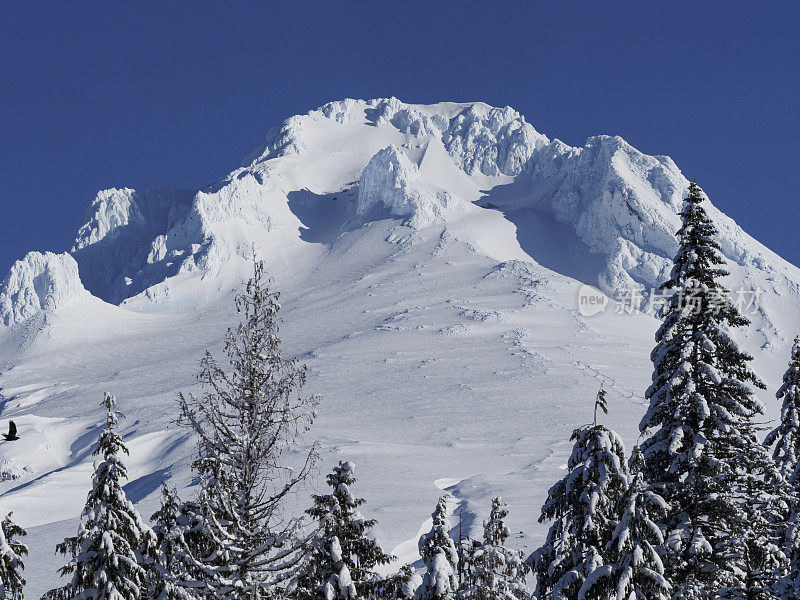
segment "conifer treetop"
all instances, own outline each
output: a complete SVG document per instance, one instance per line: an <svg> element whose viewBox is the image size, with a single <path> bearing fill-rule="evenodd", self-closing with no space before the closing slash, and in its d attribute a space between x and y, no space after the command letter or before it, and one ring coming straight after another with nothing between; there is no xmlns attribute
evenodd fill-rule
<svg viewBox="0 0 800 600"><path fill-rule="evenodd" d="M120 418L124 418L124 414L116 409L116 397L108 393L105 393L102 405L106 410L106 427L101 431L97 447L93 452L94 456L102 455L105 460L111 459L118 464L119 473L117 477L126 478L127 474L124 465L116 459L120 452L129 455L129 450L116 430Z"/></svg>
<svg viewBox="0 0 800 600"><path fill-rule="evenodd" d="M502 498L498 496L492 500L492 505L489 518L484 524L484 543L488 545L500 546L504 545L510 534L508 528L505 524L504 520L508 515L507 505L502 502Z"/></svg>
<svg viewBox="0 0 800 600"><path fill-rule="evenodd" d="M596 397L594 408L594 416L593 425L596 426L597 425L597 421L598 407L602 410L604 414L608 414L608 410L606 396L606 392L602 385L601 386Z"/></svg>
<svg viewBox="0 0 800 600"><path fill-rule="evenodd" d="M698 186L692 182L681 213L682 227L678 232L679 246L670 279L660 287L674 291L664 307L663 322L656 334L656 345L650 356L654 366L653 381L646 393L650 405L640 424L640 430L651 433L642 444L648 477L653 481L665 479L676 480L696 463L714 438L735 432L734 441L742 450L755 439L755 426L751 418L763 414L763 407L750 386L763 389L765 385L748 366L753 357L742 351L730 334L729 328L746 326L750 321L740 314L720 280L728 272L718 266L725 263L715 239L716 231L702 204L705 198Z"/></svg>
<svg viewBox="0 0 800 600"><path fill-rule="evenodd" d="M681 211L682 225L678 231L679 249L674 259L670 280L661 285L661 289L674 289L688 279L693 279L699 283L716 287L716 278L728 275L728 271L718 266L725 263L720 251L721 247L715 238L717 231L702 205L705 196L700 188L695 182L691 182Z"/></svg>
<svg viewBox="0 0 800 600"><path fill-rule="evenodd" d="M468 567L469 577L464 587L465 597L477 600L526 600L531 596L524 580L527 570L521 551L506 547L505 543L509 536L509 531L504 521L508 514L507 506L499 496L493 499L489 517L484 523L483 545L475 543L467 552L466 560Z"/></svg>
<svg viewBox="0 0 800 600"><path fill-rule="evenodd" d="M648 489L642 471L644 460L640 449L635 446L629 462L630 478L628 487L619 502L619 518L607 548L606 564L594 570L585 581L579 593L579 600L601 599L628 600L669 600L671 587L664 576L664 567L658 552L664 541L659 524L666 512L667 504L659 495Z"/></svg>
<svg viewBox="0 0 800 600"><path fill-rule="evenodd" d="M614 528L618 503L627 487L628 476L624 445L619 435L601 425L582 427L574 430L571 439L575 442L568 463L568 473L550 489L538 522L552 521L545 541L528 560L533 566L537 575L536 596L548 600L577 600L579 589L595 569L605 563L604 552Z"/></svg>
<svg viewBox="0 0 800 600"><path fill-rule="evenodd" d="M353 592L362 597L369 597L379 585L375 567L391 562L395 557L384 553L376 540L369 535L369 530L377 524L377 520L364 518L358 509L366 501L353 495L351 487L356 481L354 462L341 460L327 477L327 483L331 488L331 493L313 495L314 505L306 512L318 522L318 529L298 580L298 598L312 597L322 592L326 598L352 598Z"/></svg>
<svg viewBox="0 0 800 600"><path fill-rule="evenodd" d="M458 563L458 554L454 542L449 535L450 526L447 517L447 496L441 496L432 515L432 526L430 531L422 536L419 541L419 548L420 554L426 566L426 570L421 591L423 600L452 600L457 592L458 584L455 569Z"/></svg>
<svg viewBox="0 0 800 600"><path fill-rule="evenodd" d="M60 569L61 575L71 575L71 581L65 586L48 592L46 598L60 600L76 599L85 600L138 600L145 580L144 557L155 552L155 536L125 495L121 481L127 478L127 472L118 454L129 453L116 429L121 414L117 410L115 397L106 393L102 404L106 411L106 424L99 436L98 445L92 454L103 458L97 464L77 535L57 545L57 551L72 558Z"/></svg>

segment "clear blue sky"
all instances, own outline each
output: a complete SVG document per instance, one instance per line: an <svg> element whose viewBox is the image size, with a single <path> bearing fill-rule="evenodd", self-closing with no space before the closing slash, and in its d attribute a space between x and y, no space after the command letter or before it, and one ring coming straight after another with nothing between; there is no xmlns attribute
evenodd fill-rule
<svg viewBox="0 0 800 600"><path fill-rule="evenodd" d="M229 171L282 119L339 98L396 96L405 101L477 100L516 107L539 131L577 146L592 134L618 134L646 153L671 155L689 178L695 178L717 204L757 238L795 264L800 264L798 189L800 183L798 103L800 63L800 8L797 2L582 2L561 0L413 2L160 2L4 2L0 24L0 272L31 249L62 251L68 247L95 191L105 187L203 186Z"/></svg>

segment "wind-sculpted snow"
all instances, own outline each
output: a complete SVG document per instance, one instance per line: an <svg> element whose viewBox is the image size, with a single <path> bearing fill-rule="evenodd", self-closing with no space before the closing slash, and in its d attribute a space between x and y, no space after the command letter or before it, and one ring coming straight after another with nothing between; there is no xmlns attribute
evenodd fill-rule
<svg viewBox="0 0 800 600"><path fill-rule="evenodd" d="M547 138L539 133L517 112L510 107L494 108L482 103L474 103L466 105L434 105L430 107L422 107L404 104L395 98L376 102L373 114L376 126L392 125L402 132L418 138L429 136L440 139L451 156L469 175L480 173L490 176L505 175L517 175L535 150L548 142ZM445 114L430 114L431 109L440 110L445 107Z"/></svg>
<svg viewBox="0 0 800 600"><path fill-rule="evenodd" d="M381 128L392 128L412 139L420 140L431 138L439 139L457 164L471 175L480 173L488 176L517 175L535 150L548 143L547 137L539 133L517 112L509 107L497 108L481 103L442 103L428 106L406 104L395 98L365 101L348 99L330 103L303 116L293 116L270 133L264 146L246 159L247 164L290 154L302 154L311 148L309 134L320 120L327 119L345 126L369 124Z"/></svg>
<svg viewBox="0 0 800 600"><path fill-rule="evenodd" d="M71 252L79 264L81 278L86 288L96 296L112 303L118 303L177 273L183 257L191 252L192 244L203 242L199 231L189 232L187 221L192 193L169 188L140 192L128 188L103 190L98 193L87 212L87 222L79 230Z"/></svg>
<svg viewBox="0 0 800 600"><path fill-rule="evenodd" d="M300 223L287 206L285 194L264 179L263 171L240 169L214 185L199 191L185 191L168 188L142 192L129 189L113 189L101 191L90 206L86 224L81 227L71 251L79 265L82 280L93 294L115 305L152 288L181 273L199 271L205 274L216 274L233 253L247 257L259 235L231 236L218 228L233 224L268 234L288 224L296 231ZM151 298L161 297L151 292Z"/></svg>
<svg viewBox="0 0 800 600"><path fill-rule="evenodd" d="M607 256L606 270L597 273L597 281L589 281L612 295L636 287L658 287L668 272L677 244L674 235L679 226L678 212L685 192L687 182L670 158L645 156L618 137L598 136L589 139L583 148L572 148L556 140L535 155L519 182L523 193L515 202L571 226L589 252Z"/></svg>
<svg viewBox="0 0 800 600"><path fill-rule="evenodd" d="M7 326L15 325L29 318L40 311L54 311L86 293L80 279L76 262L68 253L56 254L49 252L30 252L23 259L16 261L0 287L0 319Z"/></svg>
<svg viewBox="0 0 800 600"><path fill-rule="evenodd" d="M402 149L392 145L378 152L365 167L359 182L357 205L357 214L362 215L367 214L374 205L380 203L393 215L407 217L409 226L418 228L444 218L449 210L453 209L458 202L450 191L444 190L436 191L418 183L420 171L417 165L411 161Z"/></svg>
<svg viewBox="0 0 800 600"><path fill-rule="evenodd" d="M599 253L607 258L606 268L598 273L596 281L589 281L613 296L635 288L656 289L665 279L671 267L671 259L677 248L675 233L680 225L678 214L689 182L669 157L644 155L619 137L598 136L590 138L583 148L571 148L557 140L535 153L528 164L526 173L520 176L512 187L519 196L507 199L509 207L528 208L571 226L590 253ZM754 240L729 218L712 206L710 211L719 232L719 241L726 258L739 266L776 270L787 282L800 276L798 270Z"/></svg>

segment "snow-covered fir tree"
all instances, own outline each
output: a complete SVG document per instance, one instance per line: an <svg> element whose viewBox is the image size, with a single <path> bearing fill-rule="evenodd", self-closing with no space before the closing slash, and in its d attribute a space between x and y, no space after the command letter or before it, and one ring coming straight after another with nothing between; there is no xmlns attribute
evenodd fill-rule
<svg viewBox="0 0 800 600"><path fill-rule="evenodd" d="M284 510L285 500L309 474L317 455L315 445L302 453L299 467L295 470L286 464L286 452L299 450L300 439L314 420L318 397L299 394L306 380L306 368L292 359L282 358L278 329L279 293L269 290L262 261L254 260L254 273L234 303L243 320L235 330L228 329L225 349L230 368L227 372L208 352L202 361L199 378L207 390L202 396L180 394L180 421L191 427L199 438L198 458L192 465L200 480L199 512L203 517L202 546L211 545L195 558L203 564L203 595L218 600L251 600L285 584L295 576L306 542L297 519L288 518Z"/></svg>
<svg viewBox="0 0 800 600"><path fill-rule="evenodd" d="M399 600L412 600L416 598L417 592L421 587L424 579L409 565L404 565L393 579L396 583L394 594L389 597Z"/></svg>
<svg viewBox="0 0 800 600"><path fill-rule="evenodd" d="M784 524L783 547L786 558L786 572L784 576L777 586L778 594L782 599L788 599L795 600L800 599L800 515L797 510L793 510Z"/></svg>
<svg viewBox="0 0 800 600"><path fill-rule="evenodd" d="M682 226L678 232L679 247L669 280L660 287L670 295L661 314L665 318L656 335L657 343L651 355L654 368L652 383L646 393L650 406L639 427L648 435L641 444L645 462L644 474L654 490L668 502L665 570L678 598L711 598L719 592L728 598L746 592L747 548L765 533L756 531L755 523L764 523L764 511L775 491L765 488L765 475L774 468L758 439L754 419L764 412L752 389L765 387L748 365L752 357L741 351L728 330L750 323L741 315L721 281L727 274L714 227L703 206L704 196L699 187L692 182L681 213Z"/></svg>
<svg viewBox="0 0 800 600"><path fill-rule="evenodd" d="M469 599L486 600L523 600L529 597L529 592L525 583L525 566L522 552L504 546L510 534L504 520L508 514L507 505L498 497L493 500L489 518L484 523L483 543L470 554L470 578L474 583L468 587L465 594Z"/></svg>
<svg viewBox="0 0 800 600"><path fill-rule="evenodd" d="M147 582L144 598L148 600L196 600L194 585L202 581L203 565L194 557L203 555L204 551L200 546L203 519L198 515L199 505L193 502L181 502L175 490L171 490L166 483L162 483L161 504L159 510L150 517L156 539L156 551L148 565Z"/></svg>
<svg viewBox="0 0 800 600"><path fill-rule="evenodd" d="M457 575L459 582L459 592L458 597L464 599L470 598L477 586L477 573L479 569L475 562L475 558L478 552L483 545L481 541L468 537L462 537L461 532L461 522L459 525L459 536L457 545L459 560L457 567ZM460 513L459 518L463 516Z"/></svg>
<svg viewBox="0 0 800 600"><path fill-rule="evenodd" d="M764 442L767 447L774 446L773 457L782 476L791 483L797 484L800 474L796 473L797 468L800 457L800 338L795 338L791 351L791 356L788 368L783 377L783 382L776 394L777 399L781 401L781 420L777 427L767 435Z"/></svg>
<svg viewBox="0 0 800 600"><path fill-rule="evenodd" d="M447 496L443 496L439 501L432 515L432 529L427 533L422 535L419 541L419 551L426 568L419 594L422 600L452 600L456 595L458 588L458 579L456 575L456 570L458 562L458 553L454 542L449 534L450 526L447 516Z"/></svg>
<svg viewBox="0 0 800 600"><path fill-rule="evenodd" d="M369 536L369 530L377 524L376 520L364 518L359 509L366 501L354 496L350 487L356 482L353 462L340 462L327 477L327 483L333 489L330 494L313 496L314 506L306 512L318 522L318 533L312 541L309 555L297 585L297 598L332 600L336 598L347 599L370 596L379 578L373 569L377 566L389 563L394 557L385 553L376 541Z"/></svg>
<svg viewBox="0 0 800 600"><path fill-rule="evenodd" d="M579 594L580 600L669 600L671 589L664 575L664 568L658 552L664 541L659 524L666 513L666 503L658 494L648 488L642 474L643 460L641 450L637 446L630 459L630 478L628 488L622 497L619 506L620 516L606 551L606 564L594 570L583 584Z"/></svg>
<svg viewBox="0 0 800 600"><path fill-rule="evenodd" d="M23 574L24 567L23 556L28 554L27 545L15 538L27 536L27 532L12 520L12 513L9 513L0 526L0 600L22 600L25 581Z"/></svg>
<svg viewBox="0 0 800 600"><path fill-rule="evenodd" d="M95 466L92 489L88 495L77 535L57 545L57 551L70 557L69 562L59 570L61 574L71 576L69 584L46 593L47 598L59 600L73 599L88 600L139 600L145 578L144 555L152 555L155 547L155 536L123 491L121 481L127 478L127 471L119 455L128 454L128 450L116 430L120 414L115 408L116 402L113 396L106 393L103 404L107 412L106 422L93 455L103 457Z"/></svg>
<svg viewBox="0 0 800 600"><path fill-rule="evenodd" d="M568 473L549 490L539 521L552 521L544 543L528 560L533 566L537 580L535 596L541 600L576 600L586 578L598 567L605 564L604 551L616 525L616 508L627 487L627 469L623 442L617 434L601 425L595 425L576 429L570 438L575 441L568 465Z"/></svg>
<svg viewBox="0 0 800 600"><path fill-rule="evenodd" d="M780 541L787 559L787 571L779 588L780 596L787 598L800 598L800 468L798 464L800 457L800 338L796 337L793 344L788 368L783 376L783 382L776 394L777 399L781 400L781 420L777 427L770 432L764 440L767 447L774 446L772 456L785 484L784 500L786 505L782 507L783 537Z"/></svg>

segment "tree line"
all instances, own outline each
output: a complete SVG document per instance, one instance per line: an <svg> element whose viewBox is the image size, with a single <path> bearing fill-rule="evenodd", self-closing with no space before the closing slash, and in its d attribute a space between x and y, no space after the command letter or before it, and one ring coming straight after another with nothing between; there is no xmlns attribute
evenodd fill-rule
<svg viewBox="0 0 800 600"><path fill-rule="evenodd" d="M202 395L179 394L179 422L193 432L198 442L191 468L199 485L192 499L181 499L175 490L162 483L161 505L148 524L125 495L121 482L127 477L122 457L129 452L117 430L119 416L113 395L104 397L106 420L93 455L99 457L77 533L55 547L66 559L60 571L68 583L45 594L45 600L354 600L358 599L469 600L764 600L800 598L800 345L796 338L777 398L782 401L781 422L759 443L763 407L753 390L766 387L748 365L753 358L739 348L730 331L748 325L723 285L724 261L699 187L692 183L680 214L679 247L669 279L660 288L669 295L652 354L653 374L639 442L628 457L620 436L597 421L597 410L606 411L606 393L602 388L596 398L594 423L575 429L566 475L550 489L538 520L550 524L544 543L529 556L508 547L507 506L495 497L480 540L451 539L446 496L433 511L431 529L420 538L421 573L408 564L389 576L378 574L397 559L383 551L370 532L376 523L359 512L365 500L354 495L355 465L341 461L326 478L330 493L314 495L303 519L291 513L287 500L310 475L318 456L316 444L304 451L300 439L314 422L319 397L302 395L307 368L281 355L278 328L279 294L269 289L263 263L254 259L254 273L235 302L241 323L226 333L225 368L208 352L201 362ZM9 515L0 525L0 600L23 600L25 532Z"/></svg>

